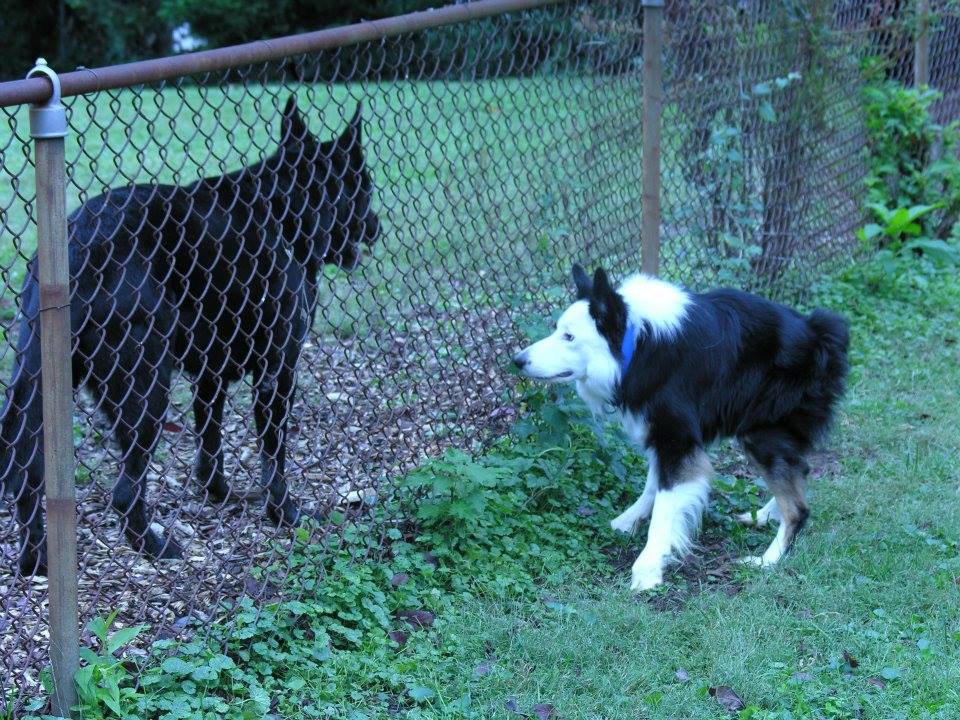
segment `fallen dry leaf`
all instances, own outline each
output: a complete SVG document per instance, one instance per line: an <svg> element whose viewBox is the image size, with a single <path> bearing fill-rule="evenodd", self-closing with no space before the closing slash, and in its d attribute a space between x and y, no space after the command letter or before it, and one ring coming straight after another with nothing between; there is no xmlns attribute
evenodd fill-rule
<svg viewBox="0 0 960 720"><path fill-rule="evenodd" d="M533 714L540 720L549 720L556 717L555 712L555 707L551 704L536 704L531 709Z"/></svg>
<svg viewBox="0 0 960 720"><path fill-rule="evenodd" d="M493 668L493 664L490 660L485 660L476 666L473 671L475 676L480 677L484 676L492 672Z"/></svg>
<svg viewBox="0 0 960 720"><path fill-rule="evenodd" d="M886 689L886 682L882 679L878 677L869 677L866 681L866 683L875 687L880 690Z"/></svg>
<svg viewBox="0 0 960 720"><path fill-rule="evenodd" d="M409 575L405 573L398 573L393 575L391 579L391 586L395 588L399 587L403 585L409 581Z"/></svg>
<svg viewBox="0 0 960 720"><path fill-rule="evenodd" d="M506 710L518 715L526 716L526 714L521 711L515 699L509 698L504 705Z"/></svg>
<svg viewBox="0 0 960 720"><path fill-rule="evenodd" d="M425 628L430 627L434 624L435 616L432 612L424 610L402 610L395 613L397 619L405 621L415 628Z"/></svg>
<svg viewBox="0 0 960 720"><path fill-rule="evenodd" d="M733 689L728 686L709 687L709 694L715 698L719 705L729 712L738 712L746 707L745 703Z"/></svg>
<svg viewBox="0 0 960 720"><path fill-rule="evenodd" d="M843 652L843 658L845 662L849 665L851 669L855 669L859 666L859 662L845 649Z"/></svg>
<svg viewBox="0 0 960 720"><path fill-rule="evenodd" d="M402 646L406 644L408 637L406 633L402 631L391 631L388 635L388 637L399 645Z"/></svg>

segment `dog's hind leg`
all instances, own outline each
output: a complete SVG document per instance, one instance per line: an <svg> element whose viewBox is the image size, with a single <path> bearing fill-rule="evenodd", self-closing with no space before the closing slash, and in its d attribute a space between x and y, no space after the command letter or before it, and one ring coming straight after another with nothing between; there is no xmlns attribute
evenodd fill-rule
<svg viewBox="0 0 960 720"><path fill-rule="evenodd" d="M662 583L664 567L674 558L683 556L689 549L692 543L692 536L698 527L709 496L709 483L712 470L708 457L702 449L696 449L673 469L666 479L658 468L659 488L655 496L649 528L647 543L633 565L631 590L644 591Z"/></svg>
<svg viewBox="0 0 960 720"><path fill-rule="evenodd" d="M274 380L262 379L254 383L254 413L261 444L261 463L262 483L267 490L267 513L271 520L279 525L294 525L298 522L300 515L297 505L289 493L284 475L288 418L295 389L294 371L288 367L282 367Z"/></svg>
<svg viewBox="0 0 960 720"><path fill-rule="evenodd" d="M765 505L754 513L753 511L742 513L735 515L735 519L742 524L748 526L763 527L767 525L772 521L778 523L781 519L781 514L775 497L769 500Z"/></svg>
<svg viewBox="0 0 960 720"><path fill-rule="evenodd" d="M25 284L22 297L24 317L21 322L12 377L6 389L6 402L0 418L0 487L14 496L21 537L19 568L23 575L47 575L47 555L42 500L44 492L44 475L40 341L39 336L39 293L34 274L36 266L30 265L31 275Z"/></svg>
<svg viewBox="0 0 960 720"><path fill-rule="evenodd" d="M7 456L12 466L6 473L7 490L12 491L16 505L16 512L21 534L19 569L22 575L47 575L47 556L46 539L42 500L45 490L44 482L43 433L40 408L29 405L24 411L10 406L2 427L3 442L10 444L12 452ZM38 381L33 387L36 393L41 393ZM12 395L16 403L17 392Z"/></svg>
<svg viewBox="0 0 960 720"><path fill-rule="evenodd" d="M195 474L198 484L208 497L216 502L223 502L231 493L224 476L222 440L222 424L225 396L222 380L218 377L205 374L198 378L195 384L193 405L197 446L197 452L195 464Z"/></svg>
<svg viewBox="0 0 960 720"><path fill-rule="evenodd" d="M151 456L159 441L162 421L166 414L169 397L171 367L164 351L164 341L146 324L132 324L116 356L116 367L112 354L108 360L99 358L91 365L95 368L109 368L109 375L101 386L104 409L114 425L114 433L122 452L120 463L121 472L112 494L112 505L120 517L122 529L131 546L149 556L164 559L174 559L182 556L182 551L175 542L150 528L150 516L146 504L146 476Z"/></svg>
<svg viewBox="0 0 960 720"><path fill-rule="evenodd" d="M748 441L749 451L763 470L768 486L773 494L780 522L775 538L763 555L743 558L743 561L763 567L775 565L790 548L809 517L809 509L805 494L809 466L802 455L802 448L797 447L795 441L786 435L772 431L752 437Z"/></svg>
<svg viewBox="0 0 960 720"><path fill-rule="evenodd" d="M634 533L639 522L649 517L652 510L657 492L657 477L654 453L648 453L648 472L646 482L640 498L610 523L612 529L629 534Z"/></svg>

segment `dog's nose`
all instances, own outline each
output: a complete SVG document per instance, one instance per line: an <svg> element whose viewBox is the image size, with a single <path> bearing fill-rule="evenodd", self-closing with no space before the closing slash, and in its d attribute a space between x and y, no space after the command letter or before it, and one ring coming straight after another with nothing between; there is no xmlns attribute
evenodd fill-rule
<svg viewBox="0 0 960 720"><path fill-rule="evenodd" d="M522 370L528 362L523 352L514 356L513 361L514 364L518 369Z"/></svg>

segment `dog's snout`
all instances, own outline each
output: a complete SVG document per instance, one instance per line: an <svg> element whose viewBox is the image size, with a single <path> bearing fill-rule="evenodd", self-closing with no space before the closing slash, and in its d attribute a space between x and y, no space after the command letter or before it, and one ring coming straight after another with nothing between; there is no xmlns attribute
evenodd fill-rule
<svg viewBox="0 0 960 720"><path fill-rule="evenodd" d="M518 354L513 357L513 363L517 369L521 370L527 365L528 361L525 351Z"/></svg>

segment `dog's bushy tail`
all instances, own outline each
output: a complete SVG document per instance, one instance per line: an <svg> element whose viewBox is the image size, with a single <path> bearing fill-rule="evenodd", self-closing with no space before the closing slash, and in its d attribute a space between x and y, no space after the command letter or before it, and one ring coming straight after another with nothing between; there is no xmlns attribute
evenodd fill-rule
<svg viewBox="0 0 960 720"><path fill-rule="evenodd" d="M849 368L847 356L849 345L849 328L847 320L836 313L816 308L807 319L808 325L815 335L814 358L814 372L822 384L822 390L832 401L838 398L844 393L846 376Z"/></svg>
<svg viewBox="0 0 960 720"><path fill-rule="evenodd" d="M35 277L31 271L21 294L22 310L12 376L5 392L4 406L0 414L0 490L9 492L17 498L21 493L24 479L30 477L35 485L42 482L43 470L41 364L39 325L39 292Z"/></svg>

